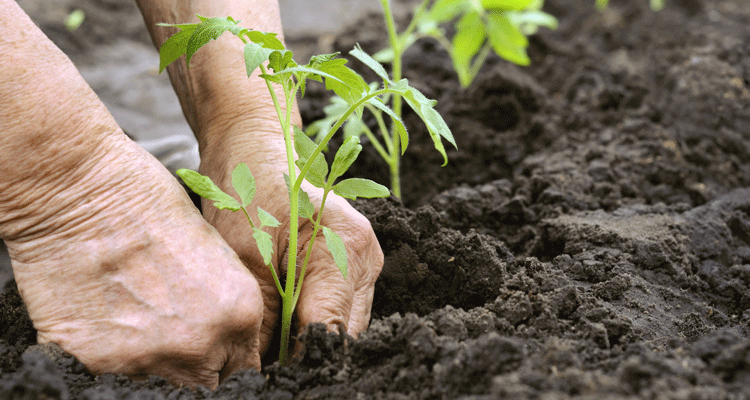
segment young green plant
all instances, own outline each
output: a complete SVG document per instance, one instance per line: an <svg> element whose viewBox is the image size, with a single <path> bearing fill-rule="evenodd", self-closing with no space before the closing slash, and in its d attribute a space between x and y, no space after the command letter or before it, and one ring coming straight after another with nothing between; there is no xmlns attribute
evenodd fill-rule
<svg viewBox="0 0 750 400"><path fill-rule="evenodd" d="M526 35L533 34L540 25L555 29L558 20L540 10L544 0L423 0L415 9L411 21L403 32L398 33L389 0L380 0L389 38L389 46L372 57L378 61L390 63L394 82L400 80L403 72L402 58L405 51L418 40L424 38L434 38L448 51L462 86L466 87L471 83L492 51L509 61L522 65L528 65L530 60L526 52L528 41ZM387 127L382 110L372 107L367 107L377 123L379 135L375 134L360 118L354 118L346 123L345 136L365 136L388 165L390 171L391 189L395 196L401 197L399 139L398 126ZM324 109L326 116L309 127L306 133L316 137L318 141L325 136L346 109L346 102L334 96L329 106ZM450 40L441 25L455 19L455 33ZM392 101L392 109L399 119L402 114L402 103L397 96ZM440 142L435 142L436 149L445 157L445 151Z"/></svg>
<svg viewBox="0 0 750 400"><path fill-rule="evenodd" d="M239 199L228 194L206 177L194 171L184 169L176 171L190 189L213 203L216 208L243 212L252 230L252 235L266 264L270 270L282 300L280 362L286 363L290 337L292 316L299 298L306 270L316 238L321 230L328 250L345 280L347 276L347 259L343 241L335 232L321 224L326 200L331 192L347 199L385 197L391 195L386 187L366 179L354 178L339 180L357 158L362 149L358 136L347 137L336 153L330 166L321 152L347 119L361 118L364 107L377 109L391 118L400 145L399 150L402 154L408 143L408 135L400 116L386 104L388 98L401 98L422 118L434 140L439 143L442 138L454 143L452 134L442 118L434 108L436 102L427 98L403 79L395 80L389 77L383 66L357 47L349 54L374 70L382 80L381 85L368 85L363 78L345 65L347 61L332 54L313 56L306 65L299 65L293 59L293 54L276 38L276 34L244 29L231 17L198 17L201 22L189 24L159 24L176 28L180 30L164 42L160 50L160 71L185 54L187 66L197 50L228 31L245 43L243 52L247 76L259 69L273 100L285 144L288 172L283 176L287 183L289 199L289 225L287 270L284 279L277 274L278 265L274 265L272 237L264 228L280 226L278 219L259 207L255 210L248 209L256 193L255 181L247 165L241 162L232 173L232 185ZM291 123L291 112L297 93L304 95L308 80L322 82L342 100L342 114L317 144ZM310 220L313 232L302 262L298 264L299 240L299 218ZM301 186L304 180L324 191L318 212ZM279 99L272 85L280 85L285 98Z"/></svg>

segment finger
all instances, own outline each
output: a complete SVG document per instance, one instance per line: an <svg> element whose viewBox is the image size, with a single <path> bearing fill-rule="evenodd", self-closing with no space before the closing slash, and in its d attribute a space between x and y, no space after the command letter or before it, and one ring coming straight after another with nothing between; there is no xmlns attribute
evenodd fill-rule
<svg viewBox="0 0 750 400"><path fill-rule="evenodd" d="M320 322L325 323L331 330L342 324L347 329L354 298L354 286L344 278L336 266L331 255L326 253L323 246L315 246L303 283L296 311L298 326L300 332L310 323Z"/></svg>
<svg viewBox="0 0 750 400"><path fill-rule="evenodd" d="M220 232L232 249L236 251L242 262L258 282L263 299L264 310L263 321L260 331L259 351L262 358L265 355L274 339L275 330L281 310L280 296L268 266L262 263L262 258L252 236L252 231L248 230L247 222L240 213L223 213L204 200L203 208L207 210L204 215L211 220L213 224L220 227Z"/></svg>
<svg viewBox="0 0 750 400"><path fill-rule="evenodd" d="M367 240L368 246L356 256L353 262L352 270L358 272L355 284L355 291L348 326L348 334L356 338L360 332L364 331L369 325L374 294L374 289L376 281L382 269L384 261L383 252L373 232L371 236Z"/></svg>
<svg viewBox="0 0 750 400"><path fill-rule="evenodd" d="M348 271L346 280L341 274L326 247L324 238L317 238L307 276L303 285L297 312L300 328L312 322L325 322L332 331L342 324L348 333L355 335L367 328L374 289L374 285L383 263L383 255L374 233L368 221L344 202L344 206L337 209L339 215L345 215L347 218L339 218L332 221L326 221L328 227L337 232L344 242L347 251Z"/></svg>
<svg viewBox="0 0 750 400"><path fill-rule="evenodd" d="M256 276L259 284L263 299L263 320L260 328L259 335L258 350L261 357L265 356L270 346L274 339L276 325L280 315L281 307L280 297L277 288L273 282L264 281Z"/></svg>

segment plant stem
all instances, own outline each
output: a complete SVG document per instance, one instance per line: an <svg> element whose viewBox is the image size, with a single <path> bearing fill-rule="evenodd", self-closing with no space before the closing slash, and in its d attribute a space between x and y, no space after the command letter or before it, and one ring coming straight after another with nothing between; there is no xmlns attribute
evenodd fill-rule
<svg viewBox="0 0 750 400"><path fill-rule="evenodd" d="M299 176L294 185L297 191L300 187L304 177L312 166L314 159L323 152L327 145L338 130L354 111L365 104L372 98L386 94L401 94L397 91L392 89L384 88L370 93L353 104L341 115L337 121L331 128L326 135L317 145L310 155L305 165L301 168Z"/></svg>
<svg viewBox="0 0 750 400"><path fill-rule="evenodd" d="M400 81L402 77L402 60L403 50L397 34L395 22L390 5L390 0L381 0L390 43L394 53L392 64L392 74L394 83ZM393 144L393 149L392 156L389 163L391 174L391 190L396 197L401 197L400 176L400 155L398 150L400 147L400 138L397 132L395 124L392 125L390 134ZM401 119L402 111L402 99L398 96L394 96L392 109L397 116Z"/></svg>
<svg viewBox="0 0 750 400"><path fill-rule="evenodd" d="M298 234L299 186L293 186L290 191L290 210L288 254L286 278L286 287L282 293L282 316L281 339L279 357L280 364L285 365L287 360L292 318L294 307L293 300L295 285ZM290 111L293 105L293 99L288 88L284 84L286 111L283 115L276 93L272 86L270 81L266 80L267 86L271 95L284 136L287 160L289 181L293 183L296 179L296 172L294 160L293 141L291 134L291 122ZM266 66L260 65L261 73L267 74Z"/></svg>
<svg viewBox="0 0 750 400"><path fill-rule="evenodd" d="M304 260L300 269L300 275L298 280L300 284L296 290L293 297L293 307L296 307L302 288L301 282L303 282L306 270L306 266L308 265L311 255L314 243L321 225L322 216L324 211L323 206L330 191L331 183L328 183L327 187L325 188L321 202L321 206L316 219L314 222L314 226L313 231Z"/></svg>

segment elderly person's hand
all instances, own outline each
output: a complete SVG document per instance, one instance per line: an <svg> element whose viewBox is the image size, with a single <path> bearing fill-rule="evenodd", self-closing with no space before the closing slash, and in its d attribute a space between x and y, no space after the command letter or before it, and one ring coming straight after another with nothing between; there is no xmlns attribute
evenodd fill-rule
<svg viewBox="0 0 750 400"><path fill-rule="evenodd" d="M197 137L201 154L201 173L208 176L225 191L232 194L231 173L238 163L247 163L256 179L258 191L250 210L260 206L282 222L282 226L271 231L276 245L274 265L283 267L286 261L285 250L289 222L287 189L282 176L287 170L284 140L266 83L256 75L246 77L241 43L227 34L202 48L194 56L188 69L183 58L169 67L170 76L183 106L183 110ZM296 319L299 329L312 322L326 322L332 329L342 324L354 337L368 326L375 282L383 264L383 255L369 222L342 198L331 193L328 197L322 223L337 232L346 244L349 263L348 279L344 280L326 249L325 239L316 239L297 308ZM179 23L196 21L195 14L210 16L230 16L243 22L243 26L256 30L278 33L282 32L277 0L218 1L206 0L187 3L159 0L138 0L155 43L161 44L174 32L174 28L157 27L158 22ZM260 340L261 353L266 353L280 315L280 297L268 268L262 261L252 237L252 232L241 214L218 210L204 201L204 217L218 230L258 279L264 296L265 315ZM301 249L306 250L312 231L311 225L302 224L300 231ZM304 186L314 204L319 208L322 191L310 186ZM294 109L292 122L301 126L300 114ZM283 92L279 87L278 96L283 99ZM305 256L301 250L299 262Z"/></svg>
<svg viewBox="0 0 750 400"><path fill-rule="evenodd" d="M68 59L39 30L13 0L0 0L0 145L0 237L7 241L15 278L41 342L55 342L85 364L93 373L120 372L133 376L160 375L178 384L216 386L219 380L238 368L260 368L259 333L263 318L263 298L257 281L219 234L200 215L176 180L151 156L126 137Z"/></svg>

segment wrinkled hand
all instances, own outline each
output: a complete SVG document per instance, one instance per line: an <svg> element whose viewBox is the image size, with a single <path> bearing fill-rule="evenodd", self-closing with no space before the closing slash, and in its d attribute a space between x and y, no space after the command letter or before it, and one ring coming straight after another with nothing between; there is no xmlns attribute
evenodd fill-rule
<svg viewBox="0 0 750 400"><path fill-rule="evenodd" d="M69 60L22 11L14 1L0 0L0 181L0 236L8 245L16 281L41 342L54 342L83 362L93 373L118 372L134 376L160 375L177 384L216 386L219 380L238 368L260 368L259 333L263 315L263 300L258 283L218 233L200 215L178 183L159 162L127 138Z"/></svg>
<svg viewBox="0 0 750 400"><path fill-rule="evenodd" d="M42 210L48 213L43 219L31 218L32 227L26 228L22 220L15 220L18 234L8 240L16 281L38 334L39 343L54 342L83 362L92 373L117 372L136 377L145 377L150 374L162 376L179 385L216 387L220 380L239 368L260 368L259 333L263 315L262 296L257 282L215 230L205 222L177 183L157 161L121 134L115 146L86 166L81 180L74 171L61 182L48 181L29 189L26 193L39 199L51 194L50 206Z"/></svg>

